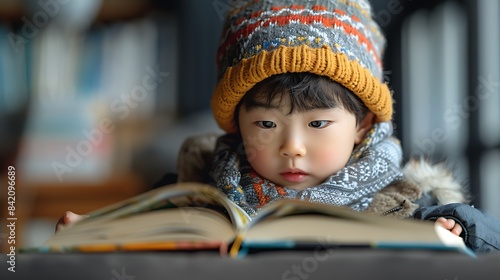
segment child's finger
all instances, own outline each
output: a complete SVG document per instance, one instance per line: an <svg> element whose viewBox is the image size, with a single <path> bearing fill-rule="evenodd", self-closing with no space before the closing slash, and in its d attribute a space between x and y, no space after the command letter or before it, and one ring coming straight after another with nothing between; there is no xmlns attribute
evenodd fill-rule
<svg viewBox="0 0 500 280"><path fill-rule="evenodd" d="M451 219L447 219L443 217L439 217L441 218L436 219L436 223L437 223L444 227L444 228L449 230L454 234L458 236L461 234L463 229L462 228L455 220Z"/></svg>
<svg viewBox="0 0 500 280"><path fill-rule="evenodd" d="M64 216L64 221L66 224L73 223L82 219L86 216L84 215L79 215L74 213L70 211L67 211Z"/></svg>
<svg viewBox="0 0 500 280"><path fill-rule="evenodd" d="M453 220L452 219L453 223L449 222L451 221L443 217L437 218L435 222L439 224L445 228L449 230L451 230L455 224Z"/></svg>
<svg viewBox="0 0 500 280"><path fill-rule="evenodd" d="M458 236L460 236L460 233L461 235L463 229L462 228L460 225L461 224L455 223L453 227L450 231L454 234Z"/></svg>
<svg viewBox="0 0 500 280"><path fill-rule="evenodd" d="M64 215L59 219L56 225L56 232L60 230L65 226L69 224L73 223L82 219L87 216L85 215L79 215L74 213L70 211L66 211Z"/></svg>

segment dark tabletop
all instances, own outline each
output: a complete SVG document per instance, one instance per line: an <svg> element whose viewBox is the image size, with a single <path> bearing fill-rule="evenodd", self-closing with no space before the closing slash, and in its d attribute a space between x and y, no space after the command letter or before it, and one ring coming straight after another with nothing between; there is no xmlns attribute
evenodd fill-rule
<svg viewBox="0 0 500 280"><path fill-rule="evenodd" d="M445 280L484 279L500 279L500 254L480 255L476 258L454 252L426 251L403 251L359 249L360 250L298 251L264 252L249 255L238 260L220 256L215 252L158 252L71 253L60 254L54 253L18 253L15 258L15 272L8 271L9 265L7 255L0 256L2 264L0 279L78 279L91 280L95 279L112 280L181 279L288 279L292 280L321 279L427 279Z"/></svg>

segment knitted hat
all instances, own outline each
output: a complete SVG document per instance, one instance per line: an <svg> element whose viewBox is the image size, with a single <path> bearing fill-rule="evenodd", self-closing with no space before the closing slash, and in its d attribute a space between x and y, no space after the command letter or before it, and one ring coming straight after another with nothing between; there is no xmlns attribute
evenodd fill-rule
<svg viewBox="0 0 500 280"><path fill-rule="evenodd" d="M308 72L328 77L355 93L376 116L377 121L389 121L392 117L392 98L387 85L383 82L382 57L385 41L379 27L372 18L370 3L365 0L250 0L246 1L233 1L234 9L227 15L217 56L218 70L218 80L211 102L214 117L221 128L230 134L238 131L234 120L235 108L245 93L256 84L273 75L291 72Z"/></svg>

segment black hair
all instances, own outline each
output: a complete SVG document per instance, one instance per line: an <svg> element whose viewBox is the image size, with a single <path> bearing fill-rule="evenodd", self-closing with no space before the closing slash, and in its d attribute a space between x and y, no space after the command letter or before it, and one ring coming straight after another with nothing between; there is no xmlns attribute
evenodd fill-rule
<svg viewBox="0 0 500 280"><path fill-rule="evenodd" d="M290 100L290 114L296 111L301 112L314 109L323 109L340 107L355 115L357 126L364 118L369 110L359 97L343 86L327 77L305 72L301 73L289 73L274 75L258 83L246 93L236 107L235 117L235 121L238 126L238 112L243 105L247 110L253 108L262 106L268 108L280 106L283 100L284 96L288 96Z"/></svg>

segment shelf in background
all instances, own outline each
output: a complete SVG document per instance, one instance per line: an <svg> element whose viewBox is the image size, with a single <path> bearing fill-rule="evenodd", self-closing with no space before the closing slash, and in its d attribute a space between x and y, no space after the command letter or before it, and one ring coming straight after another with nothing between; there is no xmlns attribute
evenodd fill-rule
<svg viewBox="0 0 500 280"><path fill-rule="evenodd" d="M146 15L152 8L151 0L143 0L139 1L135 0L102 0L101 8L96 17L96 22L102 22L128 20ZM0 3L0 22L18 23L22 23L22 19L26 14L26 7L22 0L2 0ZM44 11L42 7L40 7L40 11ZM54 1L55 4L60 2Z"/></svg>

